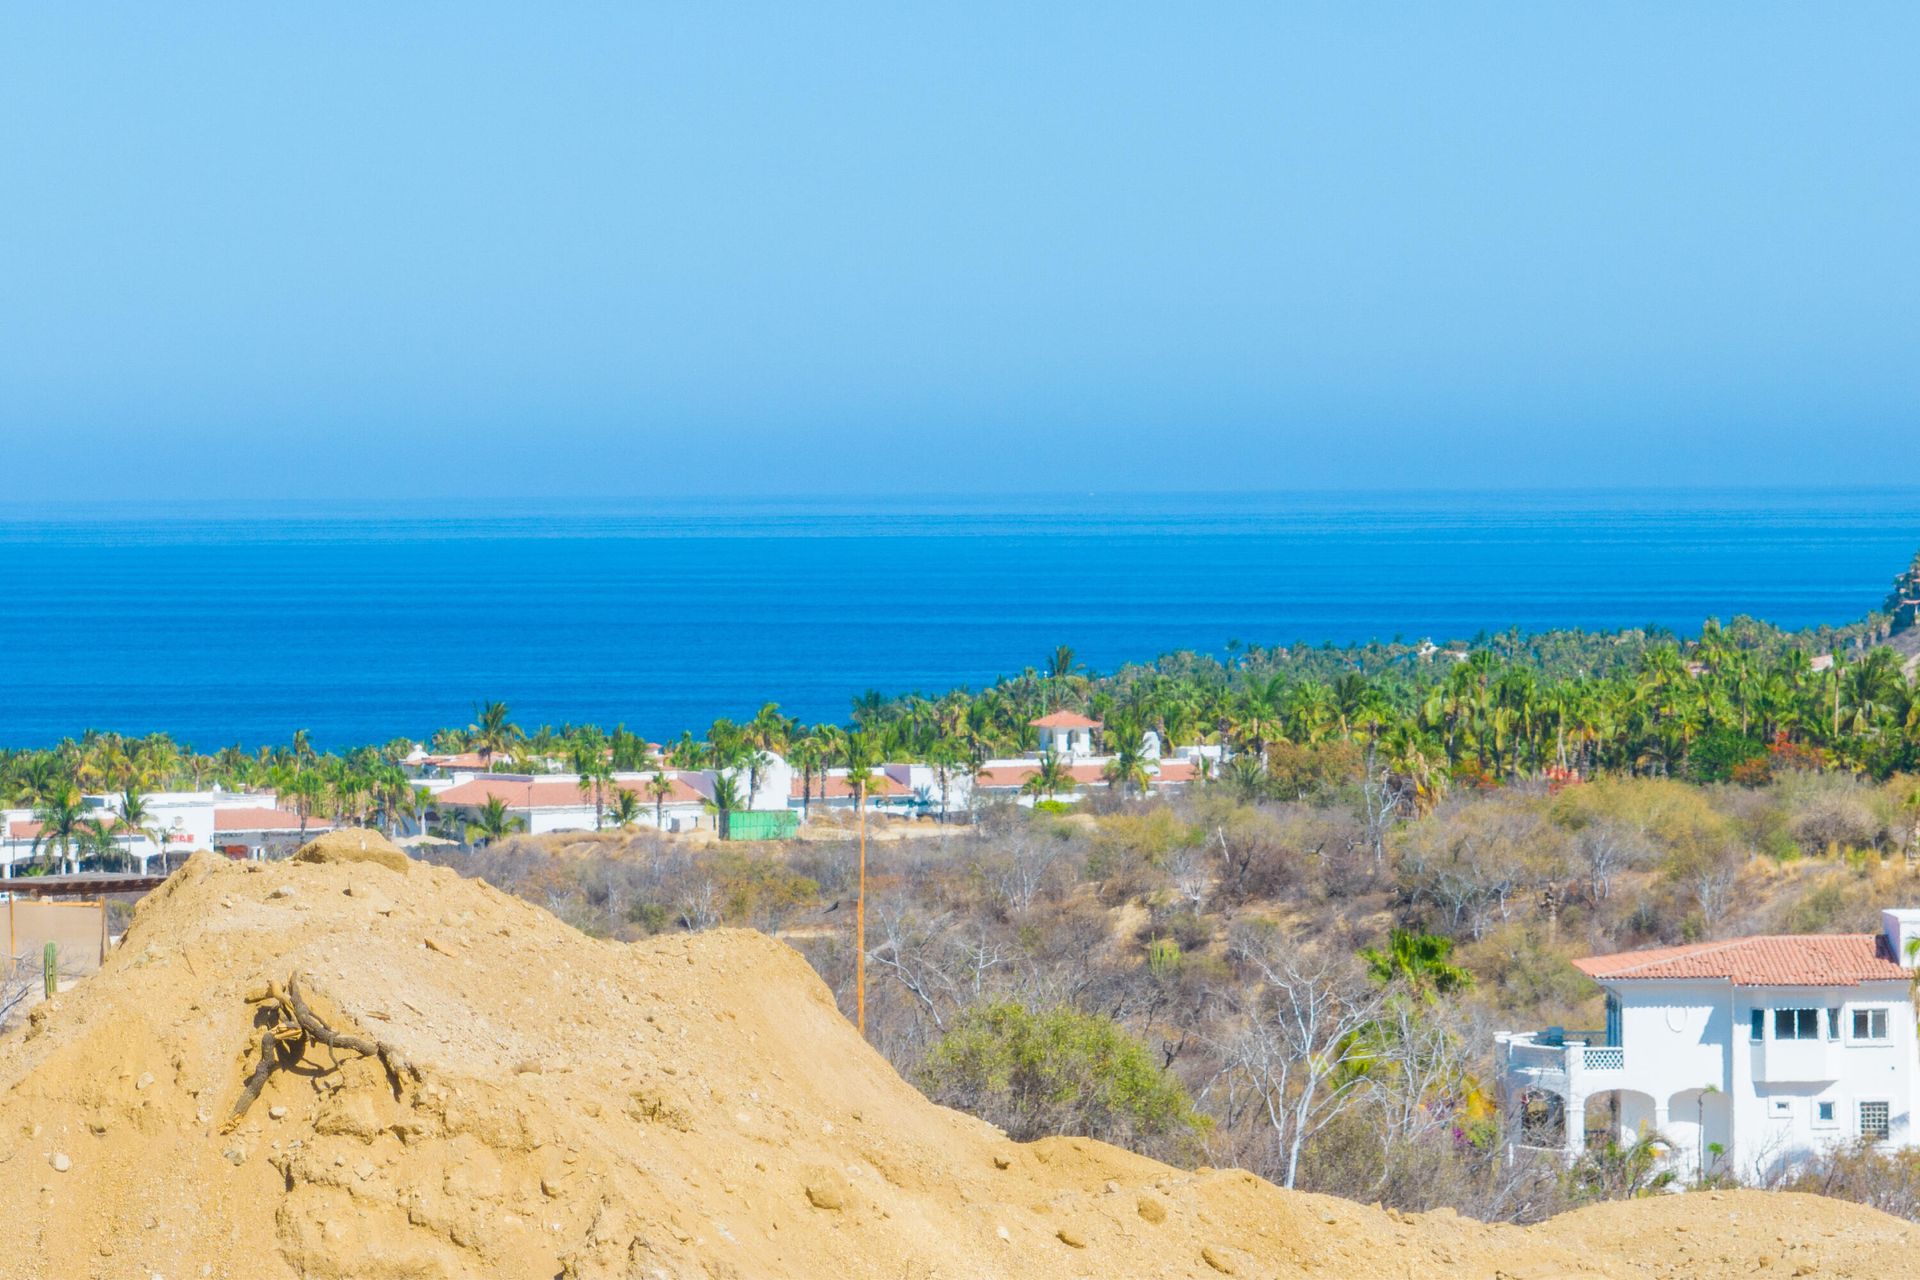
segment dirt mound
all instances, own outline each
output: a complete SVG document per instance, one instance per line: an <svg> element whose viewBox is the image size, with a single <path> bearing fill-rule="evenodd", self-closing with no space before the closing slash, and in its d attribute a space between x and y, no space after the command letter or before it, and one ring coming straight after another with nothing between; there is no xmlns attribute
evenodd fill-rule
<svg viewBox="0 0 1920 1280"><path fill-rule="evenodd" d="M412 864L406 853L377 831L361 828L347 828L325 833L306 843L293 856L294 861L308 863L373 863L401 873L406 872Z"/></svg>
<svg viewBox="0 0 1920 1280"><path fill-rule="evenodd" d="M0 1055L0 1272L10 1277L602 1278L1240 1276L1612 1276L1879 1275L1920 1248L1920 1230L1839 1202L1753 1193L1675 1197L1588 1210L1534 1230L1486 1227L1443 1213L1416 1218L1279 1190L1243 1172L1184 1173L1084 1139L1015 1145L981 1122L928 1104L856 1036L800 956L755 933L717 932L626 946L589 940L534 907L442 869L328 861L237 865L199 855L145 901L105 969L41 1009Z"/></svg>

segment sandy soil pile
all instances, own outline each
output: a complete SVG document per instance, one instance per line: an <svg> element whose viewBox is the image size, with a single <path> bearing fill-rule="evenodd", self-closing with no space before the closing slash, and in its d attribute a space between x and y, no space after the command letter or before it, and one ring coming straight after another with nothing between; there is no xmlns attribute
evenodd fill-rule
<svg viewBox="0 0 1920 1280"><path fill-rule="evenodd" d="M1444 1213L1415 1218L1279 1190L1242 1172L1183 1173L1087 1140L1015 1145L979 1121L928 1104L857 1038L799 955L754 933L719 932L626 946L589 941L534 907L440 869L362 861L386 846L332 837L326 859L249 867L199 855L142 905L125 941L101 973L41 1009L0 1055L0 1275L58 1277L541 1277L1251 1277L1879 1275L1920 1253L1920 1230L1840 1202L1752 1193L1678 1197L1596 1208L1533 1230L1484 1227ZM306 1038L299 1060L274 1070L241 1120L225 1124L259 1055L260 1023L287 1021L273 1001L247 1002L297 973L312 1018L382 1045L419 1076Z"/></svg>

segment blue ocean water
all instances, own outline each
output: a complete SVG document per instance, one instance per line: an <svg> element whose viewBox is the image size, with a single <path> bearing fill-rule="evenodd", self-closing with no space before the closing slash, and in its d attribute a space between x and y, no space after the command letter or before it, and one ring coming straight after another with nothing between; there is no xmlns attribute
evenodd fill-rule
<svg viewBox="0 0 1920 1280"><path fill-rule="evenodd" d="M0 746L44 745L91 727L133 733L164 729L201 748L282 741L303 727L324 747L383 740L468 722L475 701L503 698L523 724L595 721L663 738L773 702L806 719L842 719L858 691L940 691L1021 671L1064 642L1096 670L1178 649L1402 637L1467 638L1484 629L1661 625L1692 632L1707 615L1753 614L1789 626L1857 619L1920 548L1920 489L1884 490L1285 494L710 503L580 502L446 510L308 506L0 509Z"/></svg>

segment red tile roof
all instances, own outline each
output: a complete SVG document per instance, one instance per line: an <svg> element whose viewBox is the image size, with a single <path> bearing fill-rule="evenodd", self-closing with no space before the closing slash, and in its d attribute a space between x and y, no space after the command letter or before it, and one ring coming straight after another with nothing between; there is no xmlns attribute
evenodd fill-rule
<svg viewBox="0 0 1920 1280"><path fill-rule="evenodd" d="M532 782L490 776L473 779L438 793L432 798L436 805L480 807L497 795L512 809L591 807L593 800L574 781L541 779ZM677 774L667 773L674 790L665 798L668 804L704 803L705 797ZM650 807L654 802L645 780L618 780L605 790L608 798L617 790L633 791Z"/></svg>
<svg viewBox="0 0 1920 1280"><path fill-rule="evenodd" d="M812 793L815 799L851 798L852 790L844 775L816 775L812 781ZM875 774L867 792L869 798L906 796L912 793L909 787L888 776ZM790 787L790 798L797 800L802 798L803 778L796 772Z"/></svg>
<svg viewBox="0 0 1920 1280"><path fill-rule="evenodd" d="M1038 773L1038 765L1019 765L1015 766L996 766L983 769L976 777L976 785L987 788L1011 787L1018 788ZM1103 782L1103 766L1096 764L1067 765L1065 771L1077 785L1088 785Z"/></svg>
<svg viewBox="0 0 1920 1280"><path fill-rule="evenodd" d="M277 808L243 807L215 808L213 816L213 832L239 832L299 830L302 825L299 814ZM331 829L332 823L318 817L310 817L305 824L308 831L322 831Z"/></svg>
<svg viewBox="0 0 1920 1280"><path fill-rule="evenodd" d="M37 838L43 830L43 826L40 822L31 820L13 822L9 825L8 838L18 840L31 840ZM109 832L116 838L132 838L140 834L125 827L120 821L117 814L104 811L96 811L113 820L109 824ZM104 820L97 817L86 820L90 822Z"/></svg>
<svg viewBox="0 0 1920 1280"><path fill-rule="evenodd" d="M1031 727L1046 728L1102 728L1101 722L1075 713L1060 711L1030 721Z"/></svg>
<svg viewBox="0 0 1920 1280"><path fill-rule="evenodd" d="M1159 763L1156 781L1170 784L1187 783L1194 780L1196 773L1195 765L1189 760L1166 760Z"/></svg>
<svg viewBox="0 0 1920 1280"><path fill-rule="evenodd" d="M1744 986L1837 986L1872 981L1906 981L1911 975L1894 960L1889 943L1882 934L1760 936L1586 958L1573 962L1583 973L1598 980L1722 980Z"/></svg>

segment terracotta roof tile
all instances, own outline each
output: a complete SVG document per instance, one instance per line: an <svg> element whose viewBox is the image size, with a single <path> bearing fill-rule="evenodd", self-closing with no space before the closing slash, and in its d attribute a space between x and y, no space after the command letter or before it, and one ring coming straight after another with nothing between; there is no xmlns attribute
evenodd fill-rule
<svg viewBox="0 0 1920 1280"><path fill-rule="evenodd" d="M812 781L812 793L815 799L851 798L851 789L844 775L816 775ZM911 794L911 788L892 778L877 773L868 789L869 798L905 796ZM790 787L790 798L797 800L802 798L803 778L796 772Z"/></svg>
<svg viewBox="0 0 1920 1280"><path fill-rule="evenodd" d="M1852 985L1869 981L1905 981L1912 975L1894 960L1889 943L1882 934L1760 936L1591 957L1573 962L1578 969L1596 980L1724 980L1740 986L1821 986Z"/></svg>
<svg viewBox="0 0 1920 1280"><path fill-rule="evenodd" d="M242 832L280 830L299 830L302 824L297 813L276 808L239 806L215 809L213 815L213 832ZM310 832L330 830L333 823L317 817L310 817L305 825Z"/></svg>
<svg viewBox="0 0 1920 1280"><path fill-rule="evenodd" d="M592 807L592 799L574 781L539 779L528 781L488 776L473 779L437 793L431 800L436 805L481 807L497 795L512 809ZM674 790L665 799L668 805L703 803L706 798L677 774L667 773ZM606 790L609 799L616 790L634 791L649 807L654 803L645 780L615 780Z"/></svg>
<svg viewBox="0 0 1920 1280"><path fill-rule="evenodd" d="M1103 723L1076 713L1060 711L1030 721L1030 726L1040 728L1101 728Z"/></svg>
<svg viewBox="0 0 1920 1280"><path fill-rule="evenodd" d="M1014 766L996 766L983 769L976 777L976 785L987 788L1020 787L1038 772L1038 765L1018 765ZM1098 764L1079 764L1066 766L1066 772L1077 785L1089 785L1103 782L1103 766Z"/></svg>

